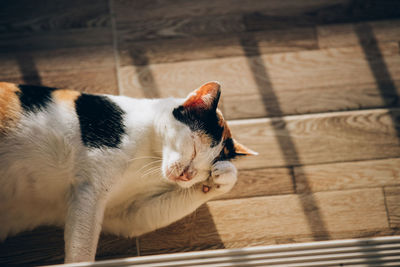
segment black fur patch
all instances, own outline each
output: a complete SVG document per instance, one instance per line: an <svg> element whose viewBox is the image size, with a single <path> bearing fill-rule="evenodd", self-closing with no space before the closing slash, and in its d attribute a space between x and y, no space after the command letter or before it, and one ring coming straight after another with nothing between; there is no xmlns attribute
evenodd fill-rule
<svg viewBox="0 0 400 267"><path fill-rule="evenodd" d="M232 138L229 138L224 141L224 143L223 148L219 156L215 161L226 160L230 160L236 158L238 155L235 150L233 140Z"/></svg>
<svg viewBox="0 0 400 267"><path fill-rule="evenodd" d="M221 140L223 131L223 127L218 123L219 119L215 110L207 110L197 111L185 108L182 106L178 106L180 107L174 109L173 112L174 117L179 121L189 126L192 131L201 131L210 136L212 140L212 147L216 146Z"/></svg>
<svg viewBox="0 0 400 267"><path fill-rule="evenodd" d="M85 94L81 94L75 102L76 106L76 111L79 119L81 132L81 137L84 145L88 147L99 148L105 147L114 148L118 148L121 142L122 137L125 133L125 126L123 123L123 117L125 113L121 108L109 99L103 96Z"/></svg>
<svg viewBox="0 0 400 267"><path fill-rule="evenodd" d="M53 88L41 86L23 85L17 85L21 92L16 92L20 100L22 108L26 111L31 112L37 112L46 108L47 104L51 101L51 93L57 88Z"/></svg>

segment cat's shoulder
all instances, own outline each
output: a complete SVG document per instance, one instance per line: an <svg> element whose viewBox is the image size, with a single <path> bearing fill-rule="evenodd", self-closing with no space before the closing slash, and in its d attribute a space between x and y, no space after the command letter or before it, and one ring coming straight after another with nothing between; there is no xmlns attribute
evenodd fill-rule
<svg viewBox="0 0 400 267"><path fill-rule="evenodd" d="M0 82L0 133L6 133L13 129L23 117L27 117L36 118L29 115L41 112L52 117L52 119L57 120L57 114L62 114L69 113L78 119L82 140L85 145L89 147L116 147L120 144L122 136L125 131L123 121L123 117L125 112L116 101L114 96L84 93L75 90L33 85L22 85L5 82ZM54 113L53 111L58 109L62 111Z"/></svg>

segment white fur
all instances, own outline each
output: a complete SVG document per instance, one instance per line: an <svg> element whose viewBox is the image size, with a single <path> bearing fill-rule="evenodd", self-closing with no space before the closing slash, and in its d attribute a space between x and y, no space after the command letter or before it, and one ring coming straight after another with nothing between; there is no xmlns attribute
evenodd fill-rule
<svg viewBox="0 0 400 267"><path fill-rule="evenodd" d="M127 133L124 137L120 148L104 149L89 149L82 144L77 115L70 107L52 102L45 111L23 115L18 127L8 136L0 139L0 239L44 224L65 226L65 234L66 262L85 261L94 261L99 234L102 230L114 234L132 237L141 235L176 221L193 211L208 200L230 190L236 182L236 169L229 161L217 162L212 166L213 159L220 153L221 145L211 148L203 139L173 117L172 110L185 100L179 99L138 100L121 96L108 96L126 112L124 119ZM197 174L189 181L173 181L167 178L179 175L185 167ZM211 190L207 193L202 192L202 183L212 184Z"/></svg>

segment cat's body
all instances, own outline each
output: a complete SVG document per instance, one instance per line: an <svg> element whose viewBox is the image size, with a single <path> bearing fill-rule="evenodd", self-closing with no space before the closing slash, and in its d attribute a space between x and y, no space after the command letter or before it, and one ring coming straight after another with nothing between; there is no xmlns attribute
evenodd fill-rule
<svg viewBox="0 0 400 267"><path fill-rule="evenodd" d="M126 236L137 236L167 225L185 216L210 199L230 190L236 182L236 169L228 160L238 155L253 154L250 150L235 143L223 118L216 108L220 93L218 83L208 83L184 99L134 99L122 96L90 95L74 91L0 83L0 239L45 224L65 227L66 261L86 261L94 259L98 238L100 231ZM204 184L208 185L208 190L204 191Z"/></svg>

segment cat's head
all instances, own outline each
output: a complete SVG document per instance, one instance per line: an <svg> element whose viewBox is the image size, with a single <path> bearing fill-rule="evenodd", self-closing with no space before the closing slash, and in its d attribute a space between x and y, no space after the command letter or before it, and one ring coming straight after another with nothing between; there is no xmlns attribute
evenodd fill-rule
<svg viewBox="0 0 400 267"><path fill-rule="evenodd" d="M187 98L178 106L174 108L170 117L170 122L164 135L162 171L164 178L174 181L180 186L186 188L191 186L196 183L206 180L210 175L210 170L213 163L219 160L230 160L241 156L252 155L256 155L257 153L238 143L232 136L230 130L219 109L217 108L220 96L220 85L216 82L208 82L198 89L189 94Z"/></svg>

